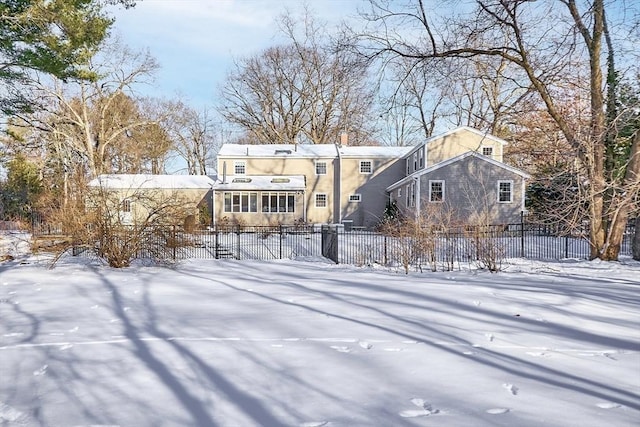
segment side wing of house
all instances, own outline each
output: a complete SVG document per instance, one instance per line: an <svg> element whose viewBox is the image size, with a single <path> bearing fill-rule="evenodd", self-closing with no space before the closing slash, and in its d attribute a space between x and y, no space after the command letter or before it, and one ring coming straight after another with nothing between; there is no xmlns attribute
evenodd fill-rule
<svg viewBox="0 0 640 427"><path fill-rule="evenodd" d="M405 215L439 215L446 213L460 223L502 224L518 222L521 212L525 210L524 203L525 181L529 176L525 173L474 152L467 152L404 179L387 188L391 199Z"/></svg>
<svg viewBox="0 0 640 427"><path fill-rule="evenodd" d="M155 175L128 175L101 175L89 183L90 190L88 204L101 209L114 220L124 225L133 225L150 221L180 225L193 225L200 220L200 208L207 205L213 181L205 176Z"/></svg>

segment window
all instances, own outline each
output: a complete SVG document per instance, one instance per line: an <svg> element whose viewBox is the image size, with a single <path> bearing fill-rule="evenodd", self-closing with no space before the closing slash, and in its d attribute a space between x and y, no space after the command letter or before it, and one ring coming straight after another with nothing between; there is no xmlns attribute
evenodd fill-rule
<svg viewBox="0 0 640 427"><path fill-rule="evenodd" d="M398 188L397 192L397 196L398 198L402 197L402 187L401 187L399 188Z"/></svg>
<svg viewBox="0 0 640 427"><path fill-rule="evenodd" d="M420 148L418 152L419 156L419 168L423 168L424 166L424 148Z"/></svg>
<svg viewBox="0 0 640 427"><path fill-rule="evenodd" d="M234 174L239 175L244 175L246 172L246 162L242 161L236 161L234 164Z"/></svg>
<svg viewBox="0 0 640 427"><path fill-rule="evenodd" d="M410 175L411 172L410 167L410 161L407 157L406 164L406 174L407 176Z"/></svg>
<svg viewBox="0 0 640 427"><path fill-rule="evenodd" d="M429 202L443 202L444 200L445 192L444 194L445 188L445 182L441 180L434 180L429 182Z"/></svg>
<svg viewBox="0 0 640 427"><path fill-rule="evenodd" d="M373 167L372 165L372 161L368 160L366 161L362 160L364 161L360 161L360 165L359 169L361 174L371 174L372 172Z"/></svg>
<svg viewBox="0 0 640 427"><path fill-rule="evenodd" d="M318 208L326 208L327 206L327 194L321 193L316 193L315 196L315 207Z"/></svg>
<svg viewBox="0 0 640 427"><path fill-rule="evenodd" d="M416 152L414 152L413 157L413 171L418 170L418 153Z"/></svg>
<svg viewBox="0 0 640 427"><path fill-rule="evenodd" d="M493 147L487 146L483 147L482 148L482 153L483 155L491 157L493 154Z"/></svg>
<svg viewBox="0 0 640 427"><path fill-rule="evenodd" d="M257 212L257 192L225 192L223 197L224 199L224 212Z"/></svg>
<svg viewBox="0 0 640 427"><path fill-rule="evenodd" d="M513 200L513 181L498 181L498 203L511 203Z"/></svg>
<svg viewBox="0 0 640 427"><path fill-rule="evenodd" d="M131 211L131 200L129 199L124 199L122 202L120 210L125 213L130 213Z"/></svg>
<svg viewBox="0 0 640 427"><path fill-rule="evenodd" d="M361 202L361 194L353 194L349 196L349 202Z"/></svg>
<svg viewBox="0 0 640 427"><path fill-rule="evenodd" d="M265 192L261 194L262 212L265 213L295 213L295 193L285 192Z"/></svg>
<svg viewBox="0 0 640 427"><path fill-rule="evenodd" d="M235 178L231 181L234 183L249 183L253 180L250 178Z"/></svg>
<svg viewBox="0 0 640 427"><path fill-rule="evenodd" d="M409 207L415 207L416 197L415 192L416 186L415 182L411 182L408 186L407 188L406 197L406 206Z"/></svg>
<svg viewBox="0 0 640 427"><path fill-rule="evenodd" d="M327 173L327 163L324 161L317 161L315 164L315 171L316 175L326 175Z"/></svg>

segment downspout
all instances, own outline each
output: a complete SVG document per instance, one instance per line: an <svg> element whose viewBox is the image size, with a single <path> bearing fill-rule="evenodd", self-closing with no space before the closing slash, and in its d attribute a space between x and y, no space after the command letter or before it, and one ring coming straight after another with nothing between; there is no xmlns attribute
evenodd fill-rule
<svg viewBox="0 0 640 427"><path fill-rule="evenodd" d="M342 222L342 208L341 204L342 184L342 159L340 151L341 144L336 144L336 148L338 164L338 168L337 172L338 176L337 195L338 196L334 196L334 220L337 216L337 223L335 220L334 223L341 224ZM334 182L334 190L337 188Z"/></svg>

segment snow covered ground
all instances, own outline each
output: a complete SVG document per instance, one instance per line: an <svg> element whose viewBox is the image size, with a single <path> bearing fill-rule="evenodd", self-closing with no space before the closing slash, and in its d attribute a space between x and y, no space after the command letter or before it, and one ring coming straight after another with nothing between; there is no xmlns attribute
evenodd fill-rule
<svg viewBox="0 0 640 427"><path fill-rule="evenodd" d="M640 426L640 264L627 259L620 263L569 261L553 263L510 260L506 271L496 274L474 270L403 275L399 272L337 265L322 260L270 261L192 260L170 267L138 266L118 271L81 258L66 257L52 270L47 257L42 255L23 257L0 263L0 426L452 426Z"/></svg>

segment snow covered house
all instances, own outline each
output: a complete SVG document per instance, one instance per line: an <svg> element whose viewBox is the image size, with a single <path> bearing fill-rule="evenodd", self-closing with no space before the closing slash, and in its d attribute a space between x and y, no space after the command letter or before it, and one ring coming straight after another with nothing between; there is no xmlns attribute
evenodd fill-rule
<svg viewBox="0 0 640 427"><path fill-rule="evenodd" d="M422 214L434 206L450 209L460 218L505 223L517 221L524 208L524 191L527 174L502 162L505 141L471 128L462 127L428 139L413 147L365 146L348 146L346 139L336 144L279 144L257 145L223 144L217 156L218 176L152 175L108 175L97 178L90 185L101 188L108 188L117 193L123 219L132 221L139 215L148 214L149 208L141 201L151 196L162 199L183 199L192 206L193 216L204 211L213 225L225 223L248 225L268 225L306 223L320 224L341 223L348 227L374 227L382 219L387 204L392 202L406 215Z"/></svg>
<svg viewBox="0 0 640 427"><path fill-rule="evenodd" d="M101 200L110 212L118 213L116 219L124 225L132 225L143 221L153 215L164 216L166 220L181 225L192 225L198 220L200 208L204 207L208 208L211 197L214 180L207 176L181 175L120 174L101 175L89 182L90 198L95 204L97 200Z"/></svg>

